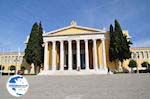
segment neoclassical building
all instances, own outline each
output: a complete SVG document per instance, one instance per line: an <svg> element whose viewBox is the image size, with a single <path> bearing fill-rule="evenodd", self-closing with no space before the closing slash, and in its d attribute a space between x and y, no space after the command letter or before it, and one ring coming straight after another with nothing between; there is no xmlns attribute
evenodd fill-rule
<svg viewBox="0 0 150 99"><path fill-rule="evenodd" d="M130 70L130 68L128 66L129 61L131 60L135 60L137 63L138 68L139 70L144 69L146 69L142 67L141 64L145 61L150 63L150 47L133 47L130 49L132 53L131 55L131 59L125 61L124 64L125 67Z"/></svg>
<svg viewBox="0 0 150 99"><path fill-rule="evenodd" d="M28 67L25 65L28 65L23 57L24 56L24 52L0 52L0 64L1 66L0 71L4 66L4 68L3 72L6 73L10 73L11 71L10 70L10 66L13 66L11 65L15 66L16 73L18 70L21 70L21 66L26 67ZM34 67L32 64L31 67L30 74L34 74ZM29 74L28 70L27 70L23 73L28 74Z"/></svg>
<svg viewBox="0 0 150 99"><path fill-rule="evenodd" d="M43 74L59 72L77 72L75 71L82 72L104 73L103 74L107 73L108 66L111 69L116 69L115 63L109 61L109 32L103 29L97 29L88 27L78 26L76 22L74 21L72 21L69 26L52 31L48 32L43 34L44 46L44 70L40 73ZM128 31L123 31L126 36L131 37L128 35Z"/></svg>
<svg viewBox="0 0 150 99"><path fill-rule="evenodd" d="M108 68L113 71L117 69L119 65L119 63L111 62L109 60L109 44L110 42L109 31L108 31L104 29L97 29L88 27L80 26L74 21L72 21L69 26L52 31L44 33L43 35L44 45L44 67L43 71L40 72L40 74L60 74L64 73L69 74L73 73L86 74L92 73L104 74L108 73ZM145 61L146 61L150 63L150 48L131 48L132 55L131 59L125 61L124 60L124 64L123 64L126 69L131 70L128 66L130 60L135 60L137 61L138 69L143 69L140 64ZM127 30L123 30L124 35L125 35L129 38L131 38Z"/></svg>
<svg viewBox="0 0 150 99"><path fill-rule="evenodd" d="M9 71L9 67L12 65L16 66L16 70L20 70L21 65L23 60L24 52L0 52L0 65L3 66L4 66L4 71L7 72Z"/></svg>

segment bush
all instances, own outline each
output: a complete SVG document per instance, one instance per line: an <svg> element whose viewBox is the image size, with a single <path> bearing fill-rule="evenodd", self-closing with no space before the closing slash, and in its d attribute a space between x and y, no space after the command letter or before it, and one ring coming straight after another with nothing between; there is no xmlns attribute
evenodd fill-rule
<svg viewBox="0 0 150 99"><path fill-rule="evenodd" d="M12 65L11 65L9 69L11 71L16 70L16 66Z"/></svg>
<svg viewBox="0 0 150 99"><path fill-rule="evenodd" d="M23 66L21 66L21 70L24 71L26 68Z"/></svg>
<svg viewBox="0 0 150 99"><path fill-rule="evenodd" d="M127 65L131 68L137 67L137 64L135 60L130 60L129 64Z"/></svg>
<svg viewBox="0 0 150 99"><path fill-rule="evenodd" d="M144 63L143 61L142 65L141 63L142 67L146 67L146 69L149 69L150 68L150 64L149 63L145 61Z"/></svg>
<svg viewBox="0 0 150 99"><path fill-rule="evenodd" d="M130 60L129 64L127 65L131 68L131 72L133 72L133 68L136 67L137 69L137 62L134 60Z"/></svg>

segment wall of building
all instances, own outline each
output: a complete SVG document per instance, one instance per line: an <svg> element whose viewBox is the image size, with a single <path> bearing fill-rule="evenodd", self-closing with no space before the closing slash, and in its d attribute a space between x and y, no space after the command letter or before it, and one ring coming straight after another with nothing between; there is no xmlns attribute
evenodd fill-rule
<svg viewBox="0 0 150 99"><path fill-rule="evenodd" d="M21 65L23 60L23 57L24 53L10 52L2 52L4 53L0 53L0 65L4 66L4 71L8 71L10 66L12 65L16 66L16 69L19 70L20 70Z"/></svg>
<svg viewBox="0 0 150 99"><path fill-rule="evenodd" d="M109 36L109 32L106 32L105 36L106 38L105 43L106 55L106 59L107 67L108 65L109 69L114 70L118 68L118 62L113 62L115 61L111 62L109 60L109 51L110 41Z"/></svg>
<svg viewBox="0 0 150 99"><path fill-rule="evenodd" d="M137 47L139 48L131 48L131 53L132 51L131 58L132 59L127 60L124 62L124 66L130 70L130 68L128 66L130 60L135 60L137 63L138 69L145 69L140 65L145 61L150 63L150 48L143 48Z"/></svg>
<svg viewBox="0 0 150 99"><path fill-rule="evenodd" d="M59 31L53 34L50 35L60 35L73 34L73 35L76 34L87 33L96 32L94 31L93 31L85 29L80 29L82 28L79 29L75 27L71 27L70 29L67 29Z"/></svg>
<svg viewBox="0 0 150 99"><path fill-rule="evenodd" d="M144 49L138 48L136 48L132 49L131 47L132 54L132 58L128 60L125 61L123 65L124 65L125 68L130 69L128 66L129 61L132 59L136 60L138 64L138 67L141 68L141 63L145 61L149 62L150 63L150 48L142 48ZM58 32L52 32L54 33L50 34L51 36L62 35L66 35L71 34L71 35L87 33L88 35L88 33L97 32L93 30L83 29L75 27L70 27L72 28L63 29L56 31ZM110 62L109 59L109 46L110 42L109 37L110 39L109 34L111 33L107 32L105 34L105 39L106 37L105 41L106 57L106 63L108 67L112 70L117 69L119 65L119 62ZM103 64L103 60L102 43L100 39L98 39L96 45L97 43L97 52L98 62L98 66L102 66ZM52 43L49 43L48 50L48 52L49 56L47 57L49 61L48 62L48 63L51 69L52 63L52 57L53 59L52 52ZM92 47L93 47L91 43L89 43L89 64L92 65L93 63L93 51ZM149 54L149 56L146 58L140 56L142 55L137 56L139 57L135 57L135 52L137 55L137 52L142 53L140 52L145 52L146 50ZM58 48L56 46L56 65L58 66L60 62L59 63L60 58L59 55L60 53ZM127 35L128 38L130 38L128 31L123 31L124 34Z"/></svg>

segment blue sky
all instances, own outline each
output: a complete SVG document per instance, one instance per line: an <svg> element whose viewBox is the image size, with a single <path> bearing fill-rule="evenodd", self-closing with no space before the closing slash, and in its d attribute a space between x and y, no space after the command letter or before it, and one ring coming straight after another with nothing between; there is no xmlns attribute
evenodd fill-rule
<svg viewBox="0 0 150 99"><path fill-rule="evenodd" d="M140 47L150 47L150 10L149 12L150 6L150 0L0 0L0 51L1 49L1 52L4 47L5 51L17 51L19 47L23 52L25 47L24 41L26 40L27 35L29 35L32 26L34 22L38 22L41 21L44 29L46 32L69 25L71 20L73 20L77 21L78 25L92 27L96 28L100 28L102 29L104 27L108 29L110 24L114 24L114 19L118 19L122 27L122 29L128 30L131 36L132 36L133 46Z"/></svg>

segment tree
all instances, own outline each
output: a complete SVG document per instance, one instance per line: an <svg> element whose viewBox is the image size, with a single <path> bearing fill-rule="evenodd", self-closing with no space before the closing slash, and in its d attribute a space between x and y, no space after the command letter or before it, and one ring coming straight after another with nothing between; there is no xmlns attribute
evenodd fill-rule
<svg viewBox="0 0 150 99"><path fill-rule="evenodd" d="M145 61L141 64L143 68L144 66L147 70L148 69L150 68L150 64L147 62Z"/></svg>
<svg viewBox="0 0 150 99"><path fill-rule="evenodd" d="M27 46L26 46L24 58L25 58L27 63L32 64L33 62L34 56L34 52L33 54L34 50L34 46L35 48L34 43L35 41L36 43L36 36L35 36L38 30L38 25L39 24L35 23L34 24L32 27L32 29L29 37L30 37L27 43Z"/></svg>
<svg viewBox="0 0 150 99"><path fill-rule="evenodd" d="M131 58L130 45L131 44L132 44L128 39L127 41L127 36L123 34L121 27L118 21L116 19L115 22L115 28L116 40L118 51L118 56L117 54L118 58L117 56L118 59L121 63L121 67L123 67L123 61L127 59Z"/></svg>
<svg viewBox="0 0 150 99"><path fill-rule="evenodd" d="M38 68L35 68L37 73L38 72L40 71L40 68L42 64L44 61L44 48L42 46L43 42L43 38L42 33L43 35L43 30L41 22L39 24L39 28L38 33L37 40L36 44L37 42L37 48L34 50L36 58L35 56L34 61L34 65Z"/></svg>
<svg viewBox="0 0 150 99"><path fill-rule="evenodd" d="M110 41L109 54L109 59L111 62L117 58L114 56L114 51L115 53L114 49L115 51L114 46L114 33L112 23L110 26Z"/></svg>
<svg viewBox="0 0 150 99"><path fill-rule="evenodd" d="M116 19L115 22L115 27L113 31L113 27L114 26L110 25L110 46L109 50L110 56L110 61L120 61L121 63L121 67L123 67L123 61L127 59L131 58L130 45L132 44L130 40L128 39L126 35L123 34L121 27L118 21Z"/></svg>
<svg viewBox="0 0 150 99"><path fill-rule="evenodd" d="M117 47L116 46L115 35L112 23L110 26L110 41L109 54L109 60L112 61L110 62L115 61L116 64L117 59L116 61L117 57L117 48L116 50Z"/></svg>
<svg viewBox="0 0 150 99"><path fill-rule="evenodd" d="M32 29L30 35L29 42L28 40L27 46L25 50L25 54L24 58L25 58L27 63L31 65L33 63L35 67L35 72L36 74L39 73L40 68L42 63L43 63L43 55L44 57L43 52L44 54L43 50L44 51L42 46L43 42L43 36L42 38L43 31L41 23L40 24L36 23L34 23L32 27Z"/></svg>
<svg viewBox="0 0 150 99"><path fill-rule="evenodd" d="M138 68L137 67L137 62L134 60L130 60L129 64L127 65L131 68L131 72L132 72L134 67Z"/></svg>

